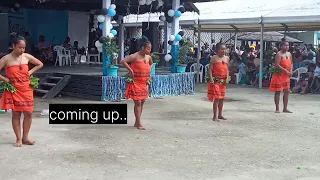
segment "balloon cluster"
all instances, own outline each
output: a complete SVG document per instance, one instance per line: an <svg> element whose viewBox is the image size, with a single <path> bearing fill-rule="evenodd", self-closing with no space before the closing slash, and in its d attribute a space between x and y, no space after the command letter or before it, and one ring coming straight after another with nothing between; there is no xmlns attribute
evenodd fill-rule
<svg viewBox="0 0 320 180"><path fill-rule="evenodd" d="M166 16L160 16L159 18L161 22L167 21L168 23L172 23L174 19L175 18L179 18L185 11L185 9L183 5L180 5L178 9L176 11L172 9L168 10L168 12L164 15ZM181 41L184 34L184 31L180 30L176 35L170 35L168 43L169 45L173 45L175 43L173 42L177 42ZM170 61L172 58L171 54L170 53L164 56L166 61Z"/></svg>
<svg viewBox="0 0 320 180"><path fill-rule="evenodd" d="M185 9L183 5L180 5L178 9L176 11L172 9L168 10L168 12L163 16L162 14L159 18L159 20L163 22L166 21L169 23L172 23L174 19L174 18L178 18L182 16L181 15L185 12Z"/></svg>
<svg viewBox="0 0 320 180"><path fill-rule="evenodd" d="M115 4L111 4L109 8L109 9L104 8L101 10L101 14L98 16L97 17L97 21L102 24L99 25L100 30L101 29L103 29L103 24L101 23L104 23L106 19L106 16L114 17L116 14L116 6ZM96 46L99 52L102 52L102 47L104 43L108 40L108 38L112 39L113 37L117 35L117 31L115 30L110 22L108 25L110 28L111 29L107 36L107 37L102 36L95 42L95 46Z"/></svg>

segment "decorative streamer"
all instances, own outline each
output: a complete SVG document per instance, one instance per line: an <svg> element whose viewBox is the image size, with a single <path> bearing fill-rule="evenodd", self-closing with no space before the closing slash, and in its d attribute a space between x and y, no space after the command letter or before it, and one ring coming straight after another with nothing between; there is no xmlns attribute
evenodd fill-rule
<svg viewBox="0 0 320 180"><path fill-rule="evenodd" d="M138 19L140 18L138 18L140 10L140 5L139 3L137 13L136 26L136 33L138 29Z"/></svg>
<svg viewBox="0 0 320 180"><path fill-rule="evenodd" d="M148 20L148 24L146 29L144 30L149 30L149 26L151 17L152 7L153 4L151 4L150 9Z"/></svg>
<svg viewBox="0 0 320 180"><path fill-rule="evenodd" d="M155 98L168 96L191 95L195 94L195 72L189 72L187 73L179 73L164 75L151 75L152 82L149 86L149 96ZM116 76L102 76L102 101L118 101L125 98L126 82L124 77Z"/></svg>
<svg viewBox="0 0 320 180"><path fill-rule="evenodd" d="M163 11L164 6L162 6L160 12L160 17L161 15L161 14ZM160 25L161 21L158 25L157 29L158 29L159 32L160 30Z"/></svg>

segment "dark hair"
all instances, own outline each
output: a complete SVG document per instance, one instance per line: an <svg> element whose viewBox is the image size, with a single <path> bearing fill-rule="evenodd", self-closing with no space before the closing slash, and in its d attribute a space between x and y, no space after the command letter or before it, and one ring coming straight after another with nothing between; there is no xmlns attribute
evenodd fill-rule
<svg viewBox="0 0 320 180"><path fill-rule="evenodd" d="M11 44L16 45L21 41L25 41L25 38L24 37L19 35L16 33L12 33L10 34Z"/></svg>
<svg viewBox="0 0 320 180"><path fill-rule="evenodd" d="M285 43L288 43L288 41L284 40L280 43L281 48Z"/></svg>
<svg viewBox="0 0 320 180"><path fill-rule="evenodd" d="M225 44L220 42L216 44L216 50L218 50L222 47L220 46L225 46Z"/></svg>
<svg viewBox="0 0 320 180"><path fill-rule="evenodd" d="M140 48L145 47L150 44L152 43L148 40L148 38L144 36L142 36L140 40Z"/></svg>

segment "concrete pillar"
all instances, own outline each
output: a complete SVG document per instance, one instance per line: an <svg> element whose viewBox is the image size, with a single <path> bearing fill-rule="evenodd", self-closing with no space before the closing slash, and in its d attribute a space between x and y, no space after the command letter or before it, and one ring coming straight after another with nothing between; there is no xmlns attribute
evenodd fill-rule
<svg viewBox="0 0 320 180"><path fill-rule="evenodd" d="M174 62L173 63L171 67L171 72L177 72L177 66L179 62L178 56L179 50L179 42L174 42L171 49L171 54ZM179 18L175 18L175 16L173 21L172 28L172 33L173 35L177 35L179 31L180 26L179 22ZM174 11L178 10L178 9L180 5L180 0L172 0L172 8Z"/></svg>
<svg viewBox="0 0 320 180"><path fill-rule="evenodd" d="M111 18L110 16L106 16L105 22L103 24L103 29L102 36L107 37L111 30L110 27L111 22ZM107 67L111 62L110 55L108 55L103 52L102 54L103 68L103 75L106 76L107 74ZM102 0L102 8L107 8L107 9L109 8L111 4L111 0Z"/></svg>

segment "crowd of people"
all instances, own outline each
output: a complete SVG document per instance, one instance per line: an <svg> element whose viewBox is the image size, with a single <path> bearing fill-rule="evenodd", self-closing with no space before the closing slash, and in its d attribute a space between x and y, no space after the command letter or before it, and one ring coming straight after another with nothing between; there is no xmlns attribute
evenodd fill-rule
<svg viewBox="0 0 320 180"><path fill-rule="evenodd" d="M307 69L307 72L302 71L302 72L299 76L298 82L292 79L290 85L291 83L290 91L294 93L298 93L305 94L309 92L315 92L319 91L320 77L320 69L319 54L319 50L315 49L312 44L305 44L303 47L295 46L296 45L290 46L289 52L292 54L293 72L292 77L298 77L298 71L295 71L299 68L303 68ZM260 57L260 52L259 45L251 45L248 49L248 47L230 48L230 57L229 72L232 77L232 83L238 83L242 85L248 85L257 86L259 81ZM270 47L270 49L264 52L263 69L262 75L263 79L263 86L268 87L270 83L272 75L270 69L275 62L275 56L279 51L277 47ZM238 82L234 82L237 80L236 75L238 75Z"/></svg>

